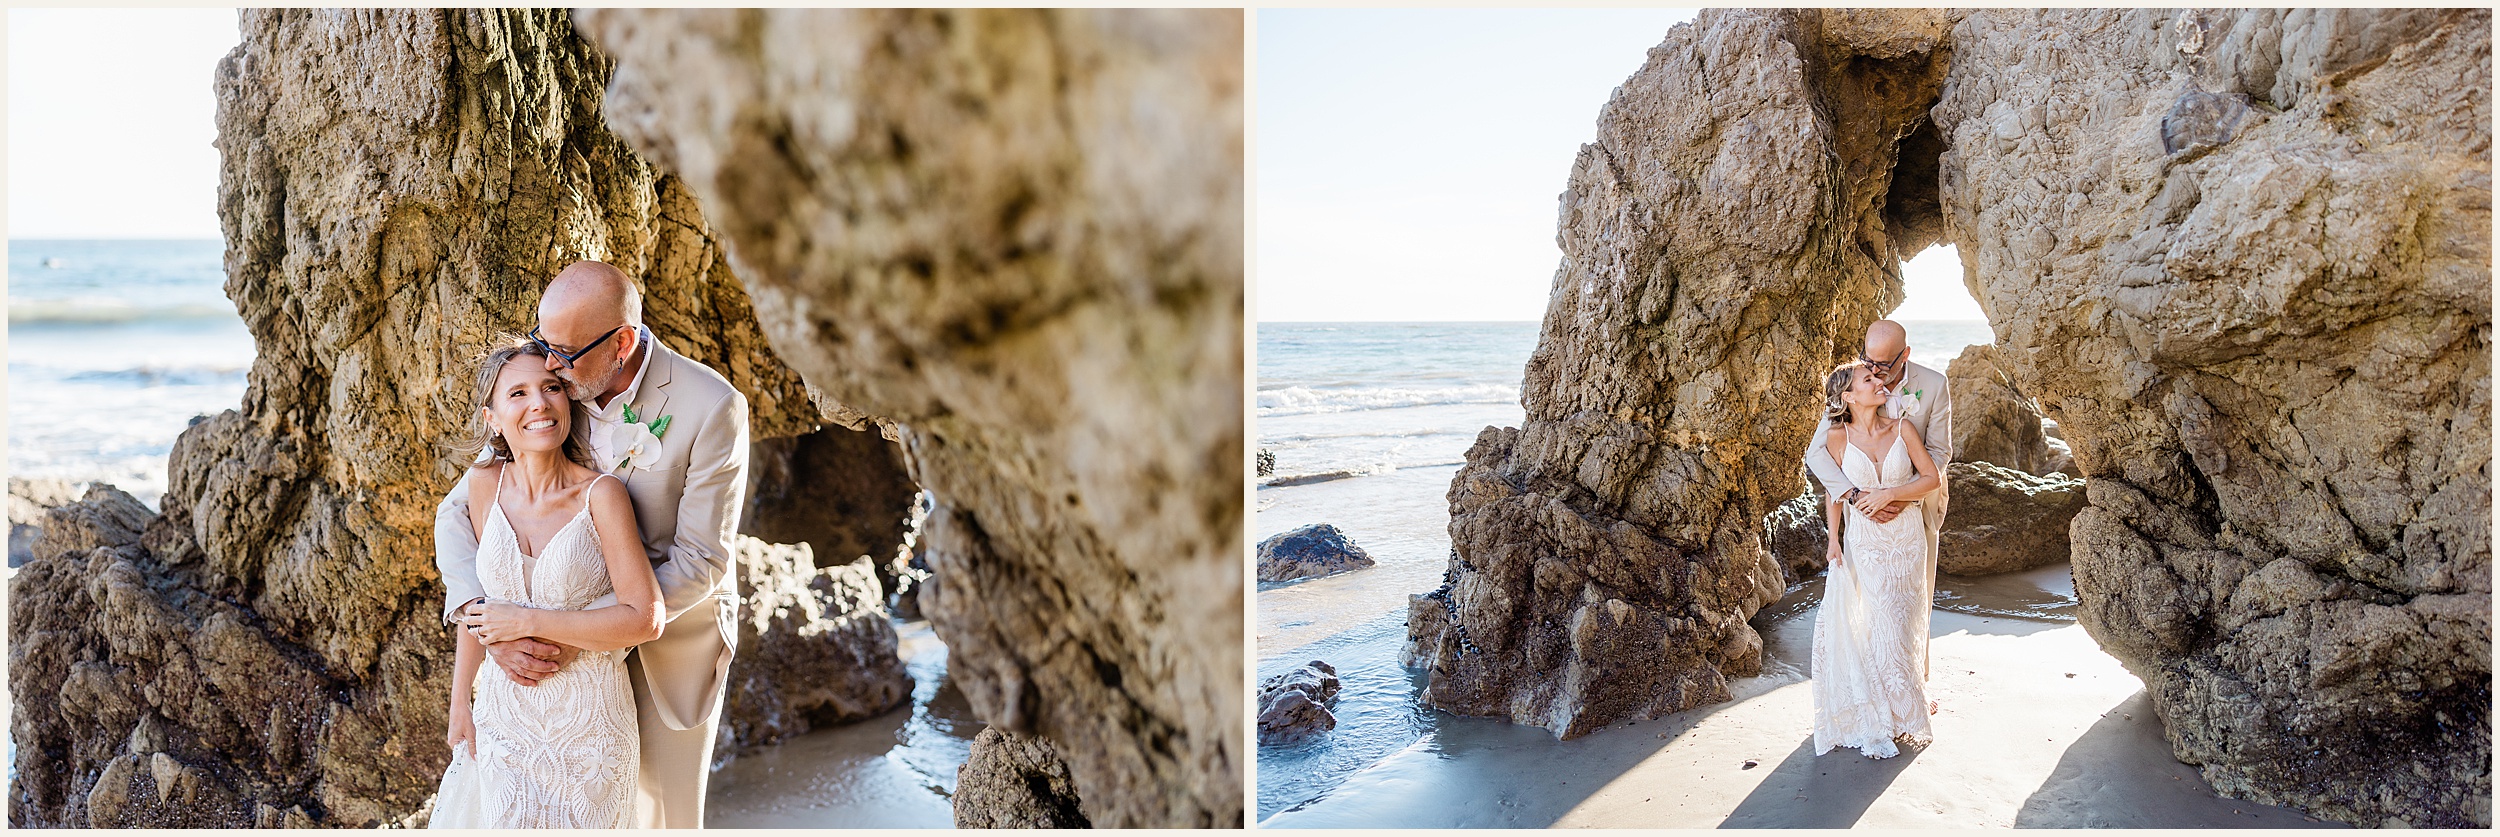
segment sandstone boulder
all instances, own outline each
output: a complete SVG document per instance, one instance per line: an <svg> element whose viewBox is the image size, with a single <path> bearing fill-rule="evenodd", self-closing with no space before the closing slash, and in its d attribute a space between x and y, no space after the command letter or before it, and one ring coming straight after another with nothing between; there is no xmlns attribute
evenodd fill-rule
<svg viewBox="0 0 2500 837"><path fill-rule="evenodd" d="M1930 110L1940 137L1940 202L1975 295L1996 329L2001 368L2055 420L2089 486L2071 531L2080 621L2104 647L2143 677L2177 754L2222 792L2356 824L2490 825L2489 716L2454 711L2490 701L2490 11L2458 9L1975 11L1953 30L1954 69Z"/></svg>
<svg viewBox="0 0 2500 837"><path fill-rule="evenodd" d="M818 568L810 546L771 544L743 535L733 545L742 594L737 650L731 666L715 754L726 756L819 728L872 717L907 702L914 684L897 653L897 634L884 607L873 568L864 556L848 564Z"/></svg>
<svg viewBox="0 0 2500 837"><path fill-rule="evenodd" d="M2084 480L2057 474L2034 475L1989 463L1956 461L1946 467L1951 492L1948 510L1939 538L1938 571L1958 575L1977 576L2037 568L2067 561L2070 555L2068 532L2072 519L2086 504Z"/></svg>
<svg viewBox="0 0 2500 837"><path fill-rule="evenodd" d="M892 421L914 480L934 498L924 539L933 578L918 602L950 649L950 671L986 722L1058 743L1093 822L1108 826L1239 826L1243 815L1242 571L1243 22L1240 10L601 10L582 12L581 31L617 60L603 112L635 148L684 180L721 232L775 350L831 400Z"/></svg>
<svg viewBox="0 0 2500 837"><path fill-rule="evenodd" d="M137 543L144 528L158 515L133 497L109 484L91 483L77 502L49 509L42 515L38 533L28 548L28 558L59 556L102 547ZM12 493L13 507L20 497Z"/></svg>
<svg viewBox="0 0 2500 837"><path fill-rule="evenodd" d="M1998 350L1990 344L1965 347L1948 366L1947 375L1953 399L1953 459L1957 462L1984 462L2026 473L2049 473L2052 453L2042 429L2042 420L2029 398L2014 387L2009 376L2000 366Z"/></svg>
<svg viewBox="0 0 2500 837"><path fill-rule="evenodd" d="M1727 680L1759 671L1762 639L1747 619L1783 594L1783 572L1763 543L1763 517L1802 489L1796 468L1822 401L1820 373L1849 357L1865 326L1903 298L1897 263L1938 238L1932 181L1895 166L1933 144L1923 103L1892 91L1934 88L1949 66L1943 40L1956 15L1938 10L1752 12L1711 8L1668 34L1598 114L1596 138L1581 148L1560 201L1558 240L1564 255L1521 393L1527 423L1480 433L1450 489L1454 612L1436 637L1410 637L1433 650L1425 703L1458 713L1503 716L1566 736L1728 699Z"/></svg>
<svg viewBox="0 0 2500 837"><path fill-rule="evenodd" d="M1268 538L1257 546L1257 579L1262 582L1279 582L1318 577L1367 568L1376 565L1374 559L1331 524L1321 523L1303 526Z"/></svg>
<svg viewBox="0 0 2500 837"><path fill-rule="evenodd" d="M1342 688L1335 669L1323 661L1315 660L1287 672L1268 678L1260 684L1258 726L1260 744L1264 746L1296 743L1327 733L1336 727L1336 719L1327 707Z"/></svg>
<svg viewBox="0 0 2500 837"><path fill-rule="evenodd" d="M750 451L747 504L741 518L741 532L768 543L808 545L814 557L826 566L843 565L864 556L869 558L882 591L892 592L899 586L898 572L919 532L922 515L917 489L904 470L901 446L872 428L861 430L830 424L814 432L797 436L754 441Z"/></svg>
<svg viewBox="0 0 2500 837"><path fill-rule="evenodd" d="M958 770L958 783L953 799L954 821L957 828L1091 828L1090 818L1084 813L1067 764L1047 740L1017 735L992 727L982 730L974 739L969 760Z"/></svg>

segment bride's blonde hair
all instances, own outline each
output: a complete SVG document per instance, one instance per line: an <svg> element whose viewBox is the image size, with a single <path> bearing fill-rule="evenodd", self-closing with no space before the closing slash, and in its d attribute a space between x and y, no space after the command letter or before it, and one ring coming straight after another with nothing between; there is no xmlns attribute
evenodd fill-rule
<svg viewBox="0 0 2500 837"><path fill-rule="evenodd" d="M546 350L527 337L506 333L498 335L489 349L475 361L474 390L465 434L451 445L453 460L459 467L474 468L497 462L511 461L513 456L506 442L482 414L491 400L501 373L508 363L520 357L545 358ZM569 430L562 452L567 459L594 469L598 469L581 434L589 415L580 402L567 400L571 404ZM480 458L490 451L491 457Z"/></svg>
<svg viewBox="0 0 2500 837"><path fill-rule="evenodd" d="M1851 385L1858 370L1871 370L1871 366L1862 360L1853 360L1837 367L1828 375L1824 389L1826 396L1826 417L1837 424L1849 424L1852 420L1852 414L1849 406L1842 397Z"/></svg>

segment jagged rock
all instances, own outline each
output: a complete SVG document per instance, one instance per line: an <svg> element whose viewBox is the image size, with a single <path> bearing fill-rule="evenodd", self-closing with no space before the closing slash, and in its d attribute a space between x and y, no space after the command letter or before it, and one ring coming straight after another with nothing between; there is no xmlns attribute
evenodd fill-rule
<svg viewBox="0 0 2500 837"><path fill-rule="evenodd" d="M1276 582L1318 577L1368 568L1376 564L1375 560L1330 523L1309 524L1271 537L1258 544L1257 578L1263 582Z"/></svg>
<svg viewBox="0 0 2500 837"><path fill-rule="evenodd" d="M1967 346L1949 365L1947 375L1953 399L1953 459L1958 462L1984 462L2026 473L2042 474L2055 471L2049 464L2052 454L2042 429L2042 420L2028 398L2015 388L2001 366L2000 351L1991 344Z"/></svg>
<svg viewBox="0 0 2500 837"><path fill-rule="evenodd" d="M1763 545L1763 517L1801 489L1797 467L1822 401L1821 373L1852 355L1865 325L1903 298L1896 262L1936 240L1932 185L1907 172L1894 190L1895 163L1934 143L1922 103L1895 91L1934 87L1949 65L1940 46L1955 17L1941 10L1753 12L1713 9L1671 32L1598 115L1596 139L1581 148L1560 203L1561 266L1523 387L1524 427L1485 430L1450 488L1455 614L1435 645L1426 704L1464 714L1505 716L1570 738L1628 718L1648 718L1730 698L1726 679L1758 672L1762 640L1747 618L1783 594L1782 569Z"/></svg>
<svg viewBox="0 0 2500 837"><path fill-rule="evenodd" d="M1784 502L1763 518L1763 545L1780 567L1784 582L1793 584L1823 572L1828 566L1828 525L1822 505L1822 494L1818 488Z"/></svg>
<svg viewBox="0 0 2500 837"><path fill-rule="evenodd" d="M2034 475L1988 463L1955 461L1946 467L1951 489L1951 501L1940 538L1937 564L1939 572L1975 576L2030 569L2068 561L2070 553L2068 531L2073 518L2086 504L2084 480L2058 474Z"/></svg>
<svg viewBox="0 0 2500 837"><path fill-rule="evenodd" d="M2490 703L2490 11L2477 9L2141 10L1975 11L1953 31L1954 67L1931 112L1948 150L1940 156L1943 212L2016 389L2039 399L2088 479L2089 504L2071 526L2079 618L2101 645L2144 679L2176 752L2221 792L2357 824L2490 825L2490 717L2456 708ZM2197 94L2242 117L2214 111L2189 147L2164 148L2182 100ZM2319 582L2251 590L2252 577L2296 567ZM1958 489L1948 522L1965 512Z"/></svg>
<svg viewBox="0 0 2500 837"><path fill-rule="evenodd" d="M2146 682L2177 754L2222 792L2358 824L2488 826L2490 739L2490 701L2490 11L2478 9L2040 10L1710 11L1672 32L1610 100L1561 200L1562 262L1523 393L1526 425L1484 432L1451 488L1455 617L1441 632L1426 701L1457 712L1505 715L1567 734L1725 697L1723 678L1748 668L1756 644L1728 625L1753 610L1776 571L1761 546L1761 517L1797 492L1794 460L1812 426L1822 374L1898 296L1895 261L1935 240L1954 244L1995 333L2006 378L2056 420L2088 487L2070 530L2081 623ZM2164 147L2162 122L2188 92L2247 95L2252 114L2188 148Z"/></svg>
<svg viewBox="0 0 2500 837"><path fill-rule="evenodd" d="M1314 660L1302 666L1266 679L1260 685L1258 722L1259 742L1262 746L1294 743L1324 734L1336 727L1336 719L1327 707L1340 690L1341 684L1334 668L1323 661Z"/></svg>
<svg viewBox="0 0 2500 837"><path fill-rule="evenodd" d="M32 557L32 546L43 532L42 521L48 510L76 501L82 494L77 485L65 480L51 479L30 479L13 477L8 480L9 492L9 567L17 567Z"/></svg>
<svg viewBox="0 0 2500 837"><path fill-rule="evenodd" d="M2076 463L2070 447L2061 439L2051 436L2044 441L2049 453L2042 466L2045 470L2041 473L2056 473L2079 478L2083 475Z"/></svg>
<svg viewBox="0 0 2500 837"><path fill-rule="evenodd" d="M217 66L219 203L230 295L257 344L244 403L192 425L175 443L162 511L138 543L28 561L11 585L13 741L19 749L9 811L13 826L354 826L404 823L427 806L448 757L442 734L453 644L437 620L442 597L430 556L433 506L460 472L440 452L470 416L469 358L495 334L529 329L539 288L564 264L583 257L611 261L644 282L646 320L663 342L723 372L748 398L756 438L804 433L825 419L795 373L776 356L691 193L619 142L599 116L610 63L574 33L567 13L555 10L257 9L240 13L241 43ZM161 806L146 774L124 789L97 783L108 765L154 756L130 748L140 728L156 728L160 750L202 777L194 803ZM117 803L111 818L96 819L87 800L98 793Z"/></svg>
<svg viewBox="0 0 2500 837"><path fill-rule="evenodd" d="M1070 771L1059 752L1044 739L1015 735L991 726L974 737L969 760L958 769L957 788L953 797L954 823L959 828L1089 828L1092 824L1080 803Z"/></svg>
<svg viewBox="0 0 2500 837"><path fill-rule="evenodd" d="M720 734L715 743L716 759L823 727L872 717L908 701L914 684L897 652L897 634L883 605L874 570L865 555L850 563L820 568L808 544L771 544L742 535L733 544L743 601L739 613L739 637L728 680Z"/></svg>
<svg viewBox="0 0 2500 837"><path fill-rule="evenodd" d="M899 588L898 573L918 535L922 514L917 489L903 469L901 446L874 431L828 426L806 435L755 441L750 448L748 501L741 519L741 532L768 543L807 544L816 558L828 566L844 565L861 556L869 557L882 591L891 592Z"/></svg>
<svg viewBox="0 0 2500 837"><path fill-rule="evenodd" d="M601 10L581 13L582 31L617 59L605 113L634 146L683 178L722 232L776 350L832 400L893 421L913 477L936 501L924 536L933 577L919 603L950 648L950 673L988 723L1059 742L1092 821L1105 826L1240 826L1243 814L1242 569L1243 21L1239 10Z"/></svg>
<svg viewBox="0 0 2500 837"><path fill-rule="evenodd" d="M1256 475L1261 477L1272 476L1275 466L1275 459L1273 451L1266 449L1260 449L1256 455Z"/></svg>
<svg viewBox="0 0 2500 837"><path fill-rule="evenodd" d="M134 497L109 484L91 483L78 502L50 509L42 516L38 534L28 549L29 559L54 557L103 547L138 543L144 527L157 515Z"/></svg>

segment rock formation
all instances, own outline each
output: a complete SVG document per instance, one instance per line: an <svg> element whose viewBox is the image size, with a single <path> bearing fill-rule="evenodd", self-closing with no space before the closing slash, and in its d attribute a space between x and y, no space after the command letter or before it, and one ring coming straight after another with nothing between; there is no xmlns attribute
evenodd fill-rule
<svg viewBox="0 0 2500 837"><path fill-rule="evenodd" d="M1093 824L1109 826L1228 826L1242 823L1241 565L1243 210L1242 18L1237 10L717 10L616 10L582 12L580 29L618 61L605 106L610 125L699 196L753 295L774 349L830 400L893 422L913 477L935 501L924 537L933 578L919 602L950 649L951 673L990 724L1057 744Z"/></svg>
<svg viewBox="0 0 2500 837"><path fill-rule="evenodd" d="M1709 11L1672 33L1610 100L1563 193L1559 236L1565 254L1523 395L1527 424L1484 432L1451 489L1455 613L1437 639L1430 703L1459 712L1507 715L1569 734L1723 697L1722 678L1750 670L1757 643L1739 625L1774 575L1755 522L1798 489L1793 458L1811 427L1821 373L1864 324L1898 300L1893 263L1935 240L1958 246L1969 285L1995 327L1999 368L2061 425L2090 502L2071 524L2081 623L2145 680L2177 752L2223 792L2359 824L2490 824L2490 136L2490 13L2486 10L2144 10Z"/></svg>
<svg viewBox="0 0 2500 837"><path fill-rule="evenodd" d="M2072 525L2080 619L2100 643L2145 679L2177 752L2223 792L2359 824L2490 825L2488 715L2490 672L2490 14L2486 9L1977 12L1954 29L1955 66L1931 112L1947 150L1940 158L1942 212L2017 388L2040 399L2089 480L2089 504Z"/></svg>
<svg viewBox="0 0 2500 837"><path fill-rule="evenodd" d="M2069 526L2086 501L2084 481L2058 474L2034 475L1984 462L1953 462L1946 469L1951 488L1949 511L1939 538L1937 569L1944 573L1973 576L2032 569L2067 561L2070 557Z"/></svg>
<svg viewBox="0 0 2500 837"><path fill-rule="evenodd" d="M2017 390L2002 368L1994 345L1982 344L1964 348L1946 370L1953 399L1953 459L1958 462L1983 462L2031 474L2051 473L2052 451L2042 429L2042 419L2029 399Z"/></svg>
<svg viewBox="0 0 2500 837"><path fill-rule="evenodd" d="M882 594L895 592L910 574L905 568L922 522L916 487L904 471L901 447L875 430L829 425L811 434L756 441L751 445L748 500L741 518L741 531L767 543L807 544L822 566L838 566L863 556L870 558Z"/></svg>
<svg viewBox="0 0 2500 837"><path fill-rule="evenodd" d="M1784 502L1763 518L1763 545L1780 567L1785 584L1794 584L1828 569L1828 531L1821 490L1815 489Z"/></svg>
<svg viewBox="0 0 2500 837"><path fill-rule="evenodd" d="M1336 720L1328 707L1340 690L1341 684L1334 668L1323 661L1314 660L1304 665L1267 679L1260 685L1258 725L1260 745L1272 745L1296 743L1327 733L1335 728Z"/></svg>
<svg viewBox="0 0 2500 837"><path fill-rule="evenodd" d="M738 639L715 753L721 756L786 739L814 728L869 718L908 701L914 684L897 653L897 634L883 605L876 574L867 557L820 569L809 545L772 544L742 536L735 544L742 601Z"/></svg>
<svg viewBox="0 0 2500 837"><path fill-rule="evenodd" d="M1257 550L1257 579L1262 582L1278 582L1318 577L1368 568L1377 562L1332 524L1320 523L1303 526L1271 537L1259 543Z"/></svg>
<svg viewBox="0 0 2500 837"><path fill-rule="evenodd" d="M1800 489L1797 464L1822 401L1820 373L1843 360L1866 325L1902 298L1897 263L1935 239L1941 224L1896 222L1932 211L1932 193L1890 189L1903 147L1924 144L1925 104L1889 92L1934 86L1947 66L1939 47L1952 20L1937 10L1776 13L1703 10L1696 25L1678 26L1600 112L1596 140L1581 148L1560 203L1561 267L1523 387L1524 427L1486 429L1450 488L1454 617L1435 640L1426 702L1457 713L1505 716L1573 737L1623 719L1651 717L1729 698L1725 680L1758 672L1762 641L1747 618L1783 594L1782 573L1762 544L1762 517Z"/></svg>
<svg viewBox="0 0 2500 837"><path fill-rule="evenodd" d="M175 444L162 512L137 540L30 560L11 586L13 726L19 759L9 818L18 827L418 824L448 756L443 733L452 644L438 622L442 594L431 560L432 508L459 473L441 446L469 416L469 358L496 333L527 330L542 283L574 258L606 259L645 281L646 319L662 341L720 370L749 397L757 438L805 433L825 418L797 375L776 357L690 192L630 151L603 123L598 106L611 67L556 10L244 10L241 43L217 68L221 217L230 295L259 351L242 406L195 423Z"/></svg>
<svg viewBox="0 0 2500 837"><path fill-rule="evenodd" d="M958 769L958 782L954 797L954 822L957 828L1009 828L1032 829L1087 828L1092 825L1077 795L1067 764L1046 739L1012 734L991 726L976 734L968 761Z"/></svg>

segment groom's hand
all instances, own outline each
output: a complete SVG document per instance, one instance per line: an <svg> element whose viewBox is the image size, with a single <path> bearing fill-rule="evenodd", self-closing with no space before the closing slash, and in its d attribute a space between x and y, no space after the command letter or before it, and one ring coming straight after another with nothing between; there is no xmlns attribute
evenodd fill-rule
<svg viewBox="0 0 2500 837"><path fill-rule="evenodd" d="M578 649L530 638L523 638L487 646L488 652L509 679L521 686L534 686L558 671L578 654Z"/></svg>
<svg viewBox="0 0 2500 837"><path fill-rule="evenodd" d="M1897 516L1910 505L1910 501L1904 500L1895 500L1873 514L1868 516L1877 524L1888 523Z"/></svg>

